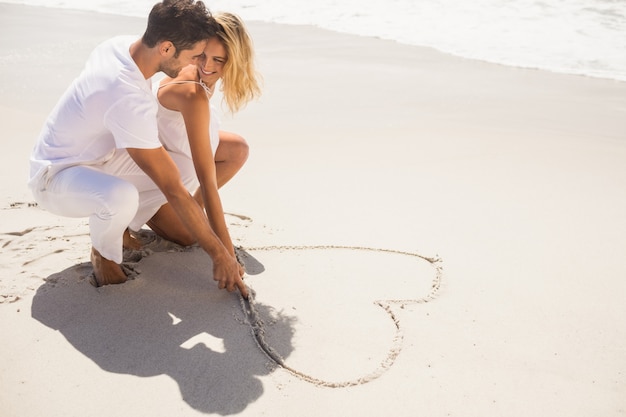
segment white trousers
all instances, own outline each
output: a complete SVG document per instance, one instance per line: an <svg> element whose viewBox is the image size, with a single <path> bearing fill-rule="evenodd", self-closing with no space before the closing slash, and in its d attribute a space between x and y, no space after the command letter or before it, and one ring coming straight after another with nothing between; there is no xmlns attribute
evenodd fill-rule
<svg viewBox="0 0 626 417"><path fill-rule="evenodd" d="M67 217L88 217L92 245L105 258L121 264L123 255L123 234L126 228L133 230L139 230L158 210L166 202L166 198L153 181L136 164L125 150L117 150L112 159L103 164L74 166L61 170L50 178L43 178L46 184L35 184L31 187L36 201L43 208L55 214ZM199 186L191 159L180 154L169 153L179 169L184 186L192 193Z"/></svg>

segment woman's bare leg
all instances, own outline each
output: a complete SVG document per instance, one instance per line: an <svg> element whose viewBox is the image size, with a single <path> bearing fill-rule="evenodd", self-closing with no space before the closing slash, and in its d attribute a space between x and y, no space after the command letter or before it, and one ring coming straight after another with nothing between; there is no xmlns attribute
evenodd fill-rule
<svg viewBox="0 0 626 417"><path fill-rule="evenodd" d="M135 250L139 250L143 247L142 246L139 240L132 236L128 228L124 231L123 238L123 248L126 249Z"/></svg>
<svg viewBox="0 0 626 417"><path fill-rule="evenodd" d="M158 236L183 246L189 246L196 243L195 237L189 232L169 203L165 203L156 213L147 223L147 224Z"/></svg>
<svg viewBox="0 0 626 417"><path fill-rule="evenodd" d="M236 175L246 162L249 154L249 148L247 143L244 138L232 132L220 131L219 133L220 141L214 157L216 168L216 175L218 188L220 188Z"/></svg>

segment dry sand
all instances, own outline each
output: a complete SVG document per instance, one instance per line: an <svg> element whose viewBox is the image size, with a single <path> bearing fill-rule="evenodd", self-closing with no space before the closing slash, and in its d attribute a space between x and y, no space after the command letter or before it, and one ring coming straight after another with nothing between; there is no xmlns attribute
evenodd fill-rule
<svg viewBox="0 0 626 417"><path fill-rule="evenodd" d="M626 83L505 67L451 57L431 50L304 27L249 22L265 82L263 97L237 116L224 119L224 128L245 135L253 150L246 168L221 192L232 236L242 249L255 299L248 305L236 295L217 290L210 276L210 260L202 252L152 241L144 253L128 253L127 265L137 276L126 284L96 289L90 285L89 242L86 219L58 218L34 206L26 185L27 161L33 140L56 100L80 70L92 47L112 35L143 32L145 19L0 4L0 110L4 151L0 156L0 384L0 416L156 416L231 415L260 416L626 416L626 162Z"/></svg>

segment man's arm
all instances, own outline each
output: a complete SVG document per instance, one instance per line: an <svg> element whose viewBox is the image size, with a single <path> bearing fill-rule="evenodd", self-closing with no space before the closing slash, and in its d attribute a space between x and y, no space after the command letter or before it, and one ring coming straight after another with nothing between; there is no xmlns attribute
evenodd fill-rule
<svg viewBox="0 0 626 417"><path fill-rule="evenodd" d="M248 297L247 289L241 278L237 261L233 258L212 229L204 212L183 185L178 168L163 147L153 149L147 149L127 148L128 153L137 164L155 183L163 193L174 210L190 233L193 234L199 244L209 255L213 262L213 268L214 280L218 281L218 287L221 289L225 288L229 291L234 291L236 287L244 297Z"/></svg>

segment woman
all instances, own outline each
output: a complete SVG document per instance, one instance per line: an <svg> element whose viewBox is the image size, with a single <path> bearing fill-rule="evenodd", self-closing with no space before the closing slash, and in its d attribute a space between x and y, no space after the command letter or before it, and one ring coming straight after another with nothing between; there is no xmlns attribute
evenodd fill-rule
<svg viewBox="0 0 626 417"><path fill-rule="evenodd" d="M240 170L248 157L248 146L244 138L236 134L219 130L218 121L210 105L210 99L220 78L224 100L232 114L260 95L259 83L254 64L254 53L251 39L242 21L234 15L227 12L213 15L220 26L216 37L210 39L198 64L185 67L175 79L167 77L159 83L157 94L160 105L158 117L160 139L165 148L187 158L178 158L195 169L198 182L186 185L200 205L204 207L211 227L231 255L235 257L234 247L227 228L218 189L226 183ZM195 243L193 236L185 227L169 204L164 204L147 224L160 236L182 245L190 245Z"/></svg>

